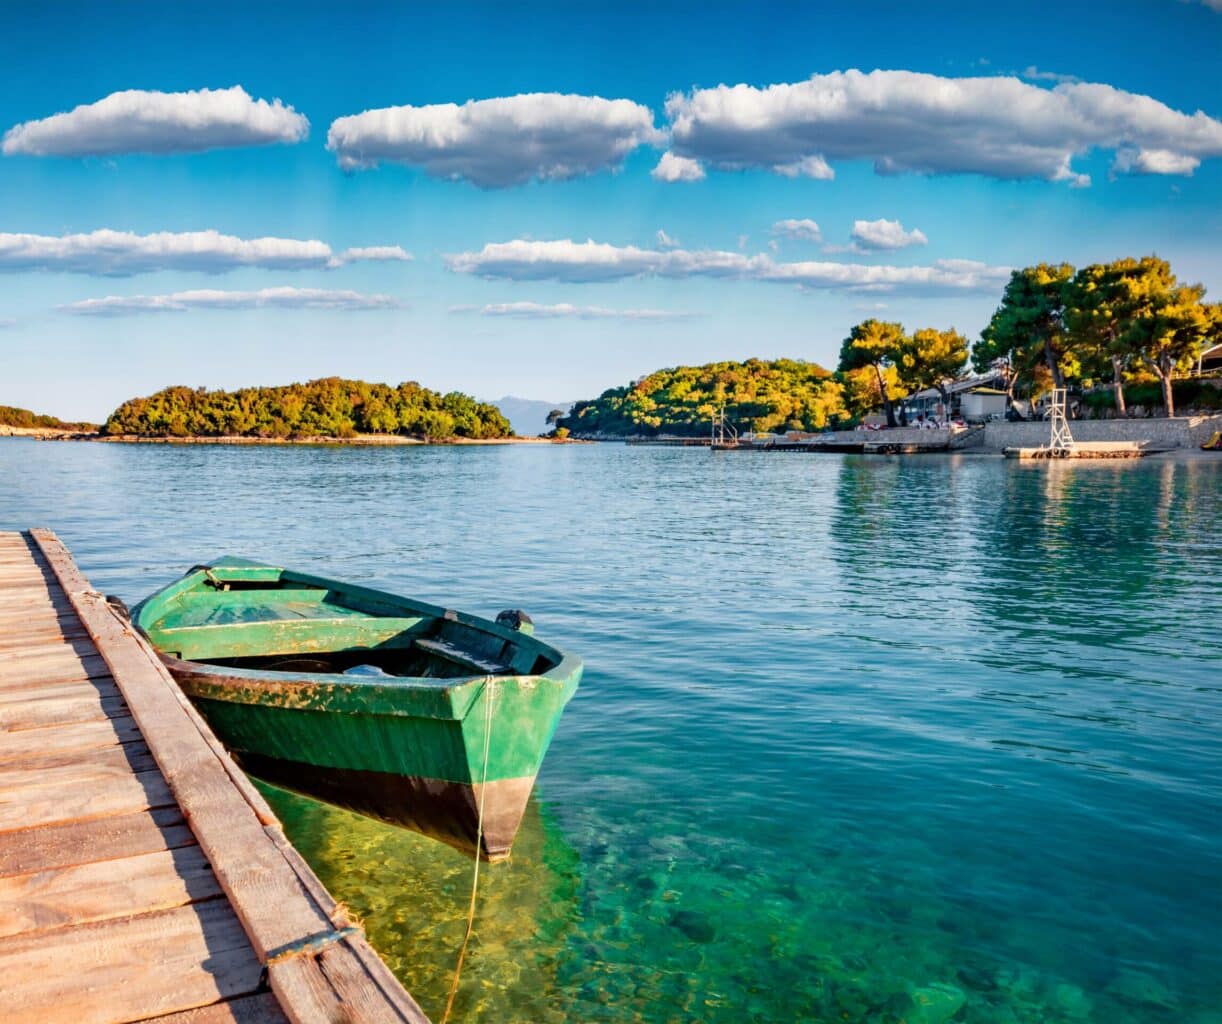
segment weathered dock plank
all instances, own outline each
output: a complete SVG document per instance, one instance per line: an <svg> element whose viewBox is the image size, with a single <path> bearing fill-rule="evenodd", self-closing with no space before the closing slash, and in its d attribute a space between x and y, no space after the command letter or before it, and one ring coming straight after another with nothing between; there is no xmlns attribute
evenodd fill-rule
<svg viewBox="0 0 1222 1024"><path fill-rule="evenodd" d="M48 730L23 730L5 733L4 743L0 748L0 763L20 762L27 758L50 752L62 753L114 746L141 736L139 728L131 716L116 717L93 722L78 723Z"/></svg>
<svg viewBox="0 0 1222 1024"><path fill-rule="evenodd" d="M87 582L59 540L44 530L22 535L0 533L0 966L6 1019L102 1024L155 1019L163 1024L262 1024L378 1021L428 1024L422 1013L285 838L274 815L178 689L151 649Z"/></svg>
<svg viewBox="0 0 1222 1024"><path fill-rule="evenodd" d="M99 655L81 656L70 650L66 653L55 653L40 652L32 655L27 659L8 664L0 665L0 687L9 687L49 681L70 681L76 679L105 678L111 674L106 663Z"/></svg>
<svg viewBox="0 0 1222 1024"><path fill-rule="evenodd" d="M146 911L169 909L223 895L209 864L197 845L146 853L111 862L96 862L0 878L0 937L129 916L133 906Z"/></svg>
<svg viewBox="0 0 1222 1024"><path fill-rule="evenodd" d="M85 788L75 779L36 788L24 793L0 793L0 833L26 826L48 825L128 813L173 805L175 800L160 772L155 770L108 778L96 778Z"/></svg>
<svg viewBox="0 0 1222 1024"><path fill-rule="evenodd" d="M100 720L130 714L121 695L108 696L96 690L91 693L83 692L77 695L44 696L40 694L33 695L24 700L0 700L0 727L14 731ZM9 698L28 691L7 691L4 696Z"/></svg>
<svg viewBox="0 0 1222 1024"><path fill-rule="evenodd" d="M115 1021L142 1020L166 1013L205 1005L257 990L261 965L250 953L249 943L239 921L223 899L125 918L12 936L0 940L0 975L6 978L5 1011L18 1021L70 1021L74 1024L110 1024Z"/></svg>
<svg viewBox="0 0 1222 1024"><path fill-rule="evenodd" d="M194 834L185 822L180 809L175 806L138 813L25 829L6 833L0 847L0 878L100 861L114 861L147 853L195 845Z"/></svg>
<svg viewBox="0 0 1222 1024"><path fill-rule="evenodd" d="M0 691L0 707L10 704L23 702L35 699L56 700L61 698L94 695L100 697L118 697L122 695L112 679L99 679L49 684L30 688L16 687Z"/></svg>
<svg viewBox="0 0 1222 1024"><path fill-rule="evenodd" d="M286 1020L275 997L270 993L264 993L156 1018L156 1024L283 1024Z"/></svg>
<svg viewBox="0 0 1222 1024"><path fill-rule="evenodd" d="M45 755L15 763L11 762L0 764L0 789L14 789L31 790L41 787L58 785L70 780L81 786L91 786L96 779L115 778L156 769L156 764L147 748L142 743L137 742L99 750L77 751Z"/></svg>

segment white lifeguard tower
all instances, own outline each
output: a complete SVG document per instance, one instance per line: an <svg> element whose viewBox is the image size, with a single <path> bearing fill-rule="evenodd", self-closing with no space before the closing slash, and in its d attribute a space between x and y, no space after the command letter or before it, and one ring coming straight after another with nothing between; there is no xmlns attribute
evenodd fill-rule
<svg viewBox="0 0 1222 1024"><path fill-rule="evenodd" d="M1068 457L1072 454L1075 443L1070 431L1066 414L1067 402L1067 388L1055 388L1052 393L1049 415L1051 429L1050 434L1050 441L1047 447L1049 457L1056 458Z"/></svg>

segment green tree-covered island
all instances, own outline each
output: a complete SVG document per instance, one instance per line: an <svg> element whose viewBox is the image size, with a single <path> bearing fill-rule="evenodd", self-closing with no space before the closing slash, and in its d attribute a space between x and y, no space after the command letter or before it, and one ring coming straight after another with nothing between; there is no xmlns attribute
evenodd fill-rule
<svg viewBox="0 0 1222 1024"><path fill-rule="evenodd" d="M119 406L101 427L103 436L132 435L171 438L241 437L274 440L321 438L350 439L362 434L396 435L427 440L469 439L478 441L512 436L509 422L494 405L482 403L460 392L441 394L413 382L391 385L330 377L303 383L228 391L170 387L149 396L131 399Z"/></svg>
<svg viewBox="0 0 1222 1024"><path fill-rule="evenodd" d="M750 359L743 362L723 362L659 370L630 385L607 390L595 400L577 402L569 414L557 421L559 428L581 436L619 436L662 433L688 437L707 434L712 417L725 407L727 419L764 433L776 429L822 430L833 416L844 415L843 388L828 370L813 362L785 359L774 360Z"/></svg>

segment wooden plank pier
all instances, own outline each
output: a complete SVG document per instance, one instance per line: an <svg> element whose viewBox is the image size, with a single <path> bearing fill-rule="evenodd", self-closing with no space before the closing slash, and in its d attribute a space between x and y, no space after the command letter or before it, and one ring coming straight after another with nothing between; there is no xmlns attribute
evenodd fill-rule
<svg viewBox="0 0 1222 1024"><path fill-rule="evenodd" d="M222 748L145 642L86 580L61 542L49 530L0 534L0 1020L93 1024L154 1020L164 1024L270 1024L274 1022L393 1022L428 1024L423 1013L369 946L359 926L332 898L286 839L272 811Z"/></svg>

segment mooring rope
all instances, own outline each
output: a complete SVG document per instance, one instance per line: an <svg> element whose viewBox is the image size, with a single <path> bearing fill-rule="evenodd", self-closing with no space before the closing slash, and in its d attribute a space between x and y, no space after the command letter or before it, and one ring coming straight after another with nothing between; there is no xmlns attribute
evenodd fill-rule
<svg viewBox="0 0 1222 1024"><path fill-rule="evenodd" d="M441 1024L448 1024L457 992L467 949L473 930L476 910L483 830L484 806L487 784L493 704L496 691L496 682L489 679L484 688L486 699L482 779L478 805L476 847L470 901L465 932L460 949Z"/></svg>

